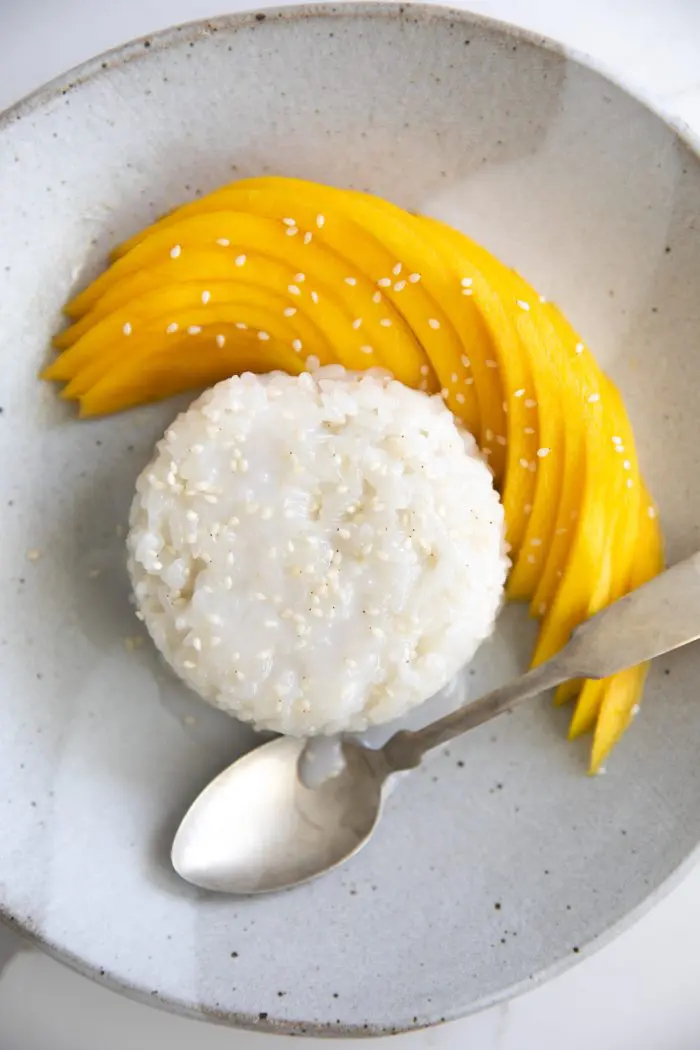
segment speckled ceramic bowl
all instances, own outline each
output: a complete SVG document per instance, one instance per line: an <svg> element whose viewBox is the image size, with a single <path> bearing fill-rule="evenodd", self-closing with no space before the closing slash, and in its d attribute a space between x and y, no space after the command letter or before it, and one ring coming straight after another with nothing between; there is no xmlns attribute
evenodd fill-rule
<svg viewBox="0 0 700 1050"><path fill-rule="evenodd" d="M368 1034L410 1028L471 1011L528 987L594 948L638 911L696 850L700 836L699 649L690 649L654 667L641 716L600 780L585 777L585 746L565 743L566 714L544 701L462 739L405 782L391 799L381 833L358 859L316 883L267 899L232 900L196 892L178 880L167 864L167 847L181 812L210 776L251 743L249 733L184 693L161 669L149 644L135 649L120 535L135 478L176 405L171 403L94 423L77 423L53 390L35 380L66 296L102 266L109 246L174 204L240 175L278 172L366 188L462 225L564 306L626 395L674 559L700 546L698 462L700 165L686 141L626 93L544 41L454 11L381 5L297 9L230 18L169 31L96 60L17 106L0 122L0 428L3 531L0 618L0 894L4 915L83 972L147 999L197 1016L288 1032ZM502 678L525 660L530 638L513 610L466 680L472 694Z"/></svg>

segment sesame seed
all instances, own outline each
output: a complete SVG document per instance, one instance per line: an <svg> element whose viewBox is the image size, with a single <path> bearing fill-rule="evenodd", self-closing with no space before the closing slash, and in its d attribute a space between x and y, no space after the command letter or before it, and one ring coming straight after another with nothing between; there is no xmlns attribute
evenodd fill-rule
<svg viewBox="0 0 700 1050"><path fill-rule="evenodd" d="M318 214L316 218L316 224L318 228L322 228L325 223L325 216L322 214Z"/></svg>
<svg viewBox="0 0 700 1050"><path fill-rule="evenodd" d="M396 276L398 276L402 271L402 265L399 261L392 269L392 273Z"/></svg>
<svg viewBox="0 0 700 1050"><path fill-rule="evenodd" d="M298 286L294 284L290 284L287 289L290 294L297 296L301 294L300 290Z"/></svg>
<svg viewBox="0 0 700 1050"><path fill-rule="evenodd" d="M433 318L428 318L428 326L435 330L440 328L440 323L437 319Z"/></svg>
<svg viewBox="0 0 700 1050"><path fill-rule="evenodd" d="M179 257L181 253L181 245L178 244L173 246L170 250L170 257L174 259Z"/></svg>
<svg viewBox="0 0 700 1050"><path fill-rule="evenodd" d="M226 238L218 238L216 242L219 245L223 247L229 247L230 245L230 240Z"/></svg>
<svg viewBox="0 0 700 1050"><path fill-rule="evenodd" d="M500 435L496 435L496 442L501 446L505 446L507 443L505 436Z"/></svg>
<svg viewBox="0 0 700 1050"><path fill-rule="evenodd" d="M462 289L462 295L466 296L470 296L473 294L473 290L470 288L466 288Z"/></svg>
<svg viewBox="0 0 700 1050"><path fill-rule="evenodd" d="M294 278L296 282L301 283L305 282L306 276L304 273L297 273Z"/></svg>
<svg viewBox="0 0 700 1050"><path fill-rule="evenodd" d="M359 329L362 324L362 318L358 318L352 321L352 328L356 330Z"/></svg>
<svg viewBox="0 0 700 1050"><path fill-rule="evenodd" d="M589 395L587 399L588 403L597 403L600 399L600 394L596 392Z"/></svg>
<svg viewBox="0 0 700 1050"><path fill-rule="evenodd" d="M448 389L443 387L440 392L440 396L444 399L445 399L446 401L449 396L449 391Z"/></svg>
<svg viewBox="0 0 700 1050"><path fill-rule="evenodd" d="M241 267L245 264L247 260L247 256L244 254L239 254L235 259L235 264L237 267Z"/></svg>
<svg viewBox="0 0 700 1050"><path fill-rule="evenodd" d="M202 330L201 326L195 325L190 325L187 330L188 334L193 335L200 334Z"/></svg>
<svg viewBox="0 0 700 1050"><path fill-rule="evenodd" d="M462 278L460 283L463 288L467 288L471 287L473 283L473 278L469 277Z"/></svg>
<svg viewBox="0 0 700 1050"><path fill-rule="evenodd" d="M241 322L236 322L235 327L240 330L247 330L249 326L245 323Z"/></svg>
<svg viewBox="0 0 700 1050"><path fill-rule="evenodd" d="M381 303L382 299L382 294L378 291L372 294L372 301L376 304L377 304Z"/></svg>
<svg viewBox="0 0 700 1050"><path fill-rule="evenodd" d="M459 378L457 373L452 373L451 376L451 382L453 383L457 383Z"/></svg>
<svg viewBox="0 0 700 1050"><path fill-rule="evenodd" d="M132 333L132 325L127 321L123 326L122 331L125 336L130 336Z"/></svg>
<svg viewBox="0 0 700 1050"><path fill-rule="evenodd" d="M317 292L313 290L310 293L310 297L312 301L314 304L318 304L319 300L319 297Z"/></svg>
<svg viewBox="0 0 700 1050"><path fill-rule="evenodd" d="M392 283L391 279L387 277L382 277L376 282L379 287L390 287Z"/></svg>
<svg viewBox="0 0 700 1050"><path fill-rule="evenodd" d="M291 344L294 351L299 352L303 349L303 345L301 340L295 339Z"/></svg>
<svg viewBox="0 0 700 1050"><path fill-rule="evenodd" d="M540 538L536 537L530 540L530 545L534 547L538 547L542 545L542 541Z"/></svg>
<svg viewBox="0 0 700 1050"><path fill-rule="evenodd" d="M356 278L354 277L349 276L344 278L345 283L352 287L356 286L357 282Z"/></svg>
<svg viewBox="0 0 700 1050"><path fill-rule="evenodd" d="M516 300L516 305L521 309L526 312L530 310L530 305L527 301L521 300Z"/></svg>
<svg viewBox="0 0 700 1050"><path fill-rule="evenodd" d="M33 562L38 560L42 557L42 553L39 549L34 548L27 550L26 555L27 559Z"/></svg>
<svg viewBox="0 0 700 1050"><path fill-rule="evenodd" d="M618 436L612 436L612 443L615 445L621 445L622 443L622 439Z"/></svg>
<svg viewBox="0 0 700 1050"><path fill-rule="evenodd" d="M285 232L287 236L294 236L299 232L298 227L294 226L292 226L287 228Z"/></svg>
<svg viewBox="0 0 700 1050"><path fill-rule="evenodd" d="M538 608L538 613L540 616L544 616L547 609L547 605L545 601L539 603Z"/></svg>
<svg viewBox="0 0 700 1050"><path fill-rule="evenodd" d="M201 299L202 303L206 305L210 301L211 297L210 291L206 290L201 293Z"/></svg>
<svg viewBox="0 0 700 1050"><path fill-rule="evenodd" d="M526 469L529 467L529 462L528 460L524 458L520 458L519 462L520 466Z"/></svg>
<svg viewBox="0 0 700 1050"><path fill-rule="evenodd" d="M178 331L179 325L175 322L173 322L166 327L166 334L173 334Z"/></svg>
<svg viewBox="0 0 700 1050"><path fill-rule="evenodd" d="M311 242L313 234L311 233L312 232L308 231L304 233L303 240L303 244L307 245Z"/></svg>
<svg viewBox="0 0 700 1050"><path fill-rule="evenodd" d="M525 388L520 388L514 392L514 397L517 398L523 397L525 393Z"/></svg>
<svg viewBox="0 0 700 1050"><path fill-rule="evenodd" d="M575 348L575 352L578 356L579 355L584 352L585 347L583 343L580 342L576 344Z"/></svg>
<svg viewBox="0 0 700 1050"><path fill-rule="evenodd" d="M429 366L424 364L420 368L420 374L423 376L428 376L430 371Z"/></svg>
<svg viewBox="0 0 700 1050"><path fill-rule="evenodd" d="M202 643L200 637L194 637L192 640L192 647L197 651L202 651Z"/></svg>
<svg viewBox="0 0 700 1050"><path fill-rule="evenodd" d="M473 377L468 377L464 380L465 386L469 386L474 384L474 380Z"/></svg>
<svg viewBox="0 0 700 1050"><path fill-rule="evenodd" d="M225 336L222 334L216 334L216 343L219 348L223 348L225 344L226 340Z"/></svg>
<svg viewBox="0 0 700 1050"><path fill-rule="evenodd" d="M372 354L373 352L373 347L368 345L364 345L360 347L360 351L364 354Z"/></svg>
<svg viewBox="0 0 700 1050"><path fill-rule="evenodd" d="M394 291L399 292L403 290L406 286L406 280L402 280L394 283Z"/></svg>
<svg viewBox="0 0 700 1050"><path fill-rule="evenodd" d="M623 463L623 469L627 470L631 470L631 462L628 460L624 460Z"/></svg>
<svg viewBox="0 0 700 1050"><path fill-rule="evenodd" d="M457 403L462 404L466 403L465 402L465 396L461 392L456 394L456 399Z"/></svg>
<svg viewBox="0 0 700 1050"><path fill-rule="evenodd" d="M296 226L296 219L287 217L282 219L283 224L288 227L292 227Z"/></svg>
<svg viewBox="0 0 700 1050"><path fill-rule="evenodd" d="M193 669L196 667L196 663L190 660L187 660L183 661L183 667L188 670Z"/></svg>
<svg viewBox="0 0 700 1050"><path fill-rule="evenodd" d="M529 409L537 406L537 401L533 399L529 399L525 401L525 407Z"/></svg>
<svg viewBox="0 0 700 1050"><path fill-rule="evenodd" d="M647 509L647 514L650 519L656 519L657 513L655 507L650 504Z"/></svg>
<svg viewBox="0 0 700 1050"><path fill-rule="evenodd" d="M391 327L392 325L392 321L388 318L381 318L379 324L380 322L380 326L385 327Z"/></svg>
<svg viewBox="0 0 700 1050"><path fill-rule="evenodd" d="M532 554L528 554L526 559L529 564L534 564L536 560L535 556Z"/></svg>
<svg viewBox="0 0 700 1050"><path fill-rule="evenodd" d="M550 449L546 447L542 447L537 450L537 456L540 458L544 458L548 456L550 452Z"/></svg>
<svg viewBox="0 0 700 1050"><path fill-rule="evenodd" d="M257 332L257 338L262 341L268 341L270 338L269 334L263 330L261 330Z"/></svg>
<svg viewBox="0 0 700 1050"><path fill-rule="evenodd" d="M632 488L634 483L632 478L628 478L626 482L626 485L628 489Z"/></svg>
<svg viewBox="0 0 700 1050"><path fill-rule="evenodd" d="M288 307L283 310L283 315L286 317L291 317L295 315L297 311L297 309L293 307Z"/></svg>
<svg viewBox="0 0 700 1050"><path fill-rule="evenodd" d="M418 283L421 279L421 275L416 272L409 275L408 280L411 283Z"/></svg>
<svg viewBox="0 0 700 1050"><path fill-rule="evenodd" d="M463 354L460 359L462 364L465 368L470 368L470 360L467 356Z"/></svg>

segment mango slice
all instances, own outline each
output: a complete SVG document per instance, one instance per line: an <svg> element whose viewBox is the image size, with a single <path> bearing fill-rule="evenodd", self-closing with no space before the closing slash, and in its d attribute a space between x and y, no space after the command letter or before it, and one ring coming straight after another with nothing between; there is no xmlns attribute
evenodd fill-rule
<svg viewBox="0 0 700 1050"><path fill-rule="evenodd" d="M214 383L236 372L282 369L292 373L334 361L354 371L379 365L413 388L440 393L452 411L476 437L502 495L513 564L507 587L509 599L529 601L531 615L543 621L532 662L538 664L560 650L577 624L662 570L663 549L656 511L641 479L630 423L619 394L561 312L488 251L454 229L370 195L291 179L269 177L237 181L170 213L114 250L112 266L65 306L72 324L54 338L57 355L42 376L65 384L61 396L78 401L82 417L113 412ZM571 738L594 729L591 771L595 773L629 724L639 703L646 668L635 668L601 682L570 682L557 690L557 703L578 697L570 728Z"/></svg>

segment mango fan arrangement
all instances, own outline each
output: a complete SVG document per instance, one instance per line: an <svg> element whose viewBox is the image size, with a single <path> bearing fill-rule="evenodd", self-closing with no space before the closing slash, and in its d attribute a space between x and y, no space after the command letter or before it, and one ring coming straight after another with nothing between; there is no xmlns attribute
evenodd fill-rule
<svg viewBox="0 0 700 1050"><path fill-rule="evenodd" d="M577 624L661 571L662 543L655 510L641 478L630 424L619 393L564 317L519 276L465 236L435 220L414 215L373 196L291 179L262 178L235 183L174 211L118 248L110 268L65 307L73 324L54 339L60 352L43 376L66 384L61 396L78 401L82 418L114 412L215 383L237 372L282 369L295 374L313 363L339 363L349 369L387 368L406 385L441 394L452 411L476 437L491 466L503 500L513 566L507 589L509 599L529 601L532 615L542 620L532 664L538 665L562 647ZM638 709L646 668L640 666L603 681L571 682L557 692L558 703L577 697L569 736L594 730L590 770L596 772Z"/></svg>

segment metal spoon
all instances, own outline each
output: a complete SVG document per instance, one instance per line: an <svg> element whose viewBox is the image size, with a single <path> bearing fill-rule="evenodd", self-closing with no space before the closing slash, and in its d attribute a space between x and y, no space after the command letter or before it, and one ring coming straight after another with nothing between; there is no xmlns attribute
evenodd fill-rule
<svg viewBox="0 0 700 1050"><path fill-rule="evenodd" d="M258 748L236 761L204 789L186 814L175 837L171 855L174 868L185 880L207 889L238 894L257 894L288 888L323 874L355 854L369 839L380 817L388 779L396 772L417 767L426 752L571 678L603 678L700 638L700 552L673 567L584 623L573 634L567 646L548 662L419 731L396 733L381 750L370 750L356 742L344 741L342 769L313 790L303 785L298 774L298 763L306 741L283 736Z"/></svg>

